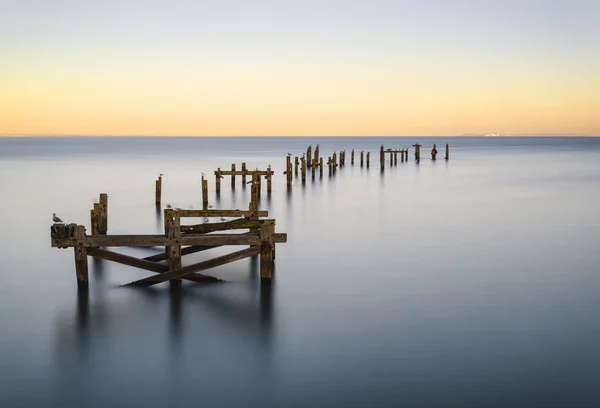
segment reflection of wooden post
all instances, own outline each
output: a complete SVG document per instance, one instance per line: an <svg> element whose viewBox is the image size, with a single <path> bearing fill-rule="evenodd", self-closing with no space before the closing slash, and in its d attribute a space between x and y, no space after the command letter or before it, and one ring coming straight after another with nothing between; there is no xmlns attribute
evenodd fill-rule
<svg viewBox="0 0 600 408"><path fill-rule="evenodd" d="M99 228L99 233L106 236L108 228L108 197L106 193L101 193L99 197L99 222L98 220Z"/></svg>
<svg viewBox="0 0 600 408"><path fill-rule="evenodd" d="M380 167L382 171L384 170L385 166L384 146L382 145L381 144L380 153Z"/></svg>
<svg viewBox="0 0 600 408"><path fill-rule="evenodd" d="M370 166L370 152L367 152L366 159L366 167L369 168Z"/></svg>
<svg viewBox="0 0 600 408"><path fill-rule="evenodd" d="M306 156L306 162L307 160L306 166L310 168L312 164L311 161L312 163L311 157L312 159L312 147L310 144L307 149Z"/></svg>
<svg viewBox="0 0 600 408"><path fill-rule="evenodd" d="M235 189L235 174L232 174L231 177L231 184L232 190ZM236 170L236 165L234 162L231 167L232 172L235 172Z"/></svg>
<svg viewBox="0 0 600 408"><path fill-rule="evenodd" d="M88 248L84 247L82 242L85 237L85 227L81 225L77 225L74 232L74 236L76 240L80 241L80 244L74 247L74 252L76 275L78 287L80 289L88 289L88 272L87 249Z"/></svg>
<svg viewBox="0 0 600 408"><path fill-rule="evenodd" d="M351 154L351 165L354 165L354 149L352 149Z"/></svg>
<svg viewBox="0 0 600 408"><path fill-rule="evenodd" d="M157 180L155 182L155 203L160 205L161 201L162 179L162 176L159 176Z"/></svg>
<svg viewBox="0 0 600 408"><path fill-rule="evenodd" d="M173 270L181 268L182 264L181 259L181 239L180 218L179 214L175 214L175 220L174 225L170 225L168 232L168 237L174 244L169 246L169 270ZM170 282L171 287L179 287L181 284L181 278L177 278L175 279L171 279Z"/></svg>
<svg viewBox="0 0 600 408"><path fill-rule="evenodd" d="M273 173L271 169L271 168L270 164L267 169L267 173L266 177L267 181L267 192L270 193L271 193L272 189L272 175Z"/></svg>
<svg viewBox="0 0 600 408"><path fill-rule="evenodd" d="M215 191L218 195L220 193L221 185L221 170L219 167L215 173L216 177L216 184Z"/></svg>
<svg viewBox="0 0 600 408"><path fill-rule="evenodd" d="M242 177L242 185L244 186L246 183L246 173L247 169L246 167L246 163L242 163L242 168L241 168L243 172Z"/></svg>
<svg viewBox="0 0 600 408"><path fill-rule="evenodd" d="M260 253L260 268L261 284L269 284L272 278L273 264L273 244L272 239L274 231L274 223L270 222L265 222L260 227L261 250Z"/></svg>
<svg viewBox="0 0 600 408"><path fill-rule="evenodd" d="M205 178L203 174L201 182L202 194L202 199L203 207L207 207L208 205L208 180L205 179Z"/></svg>
<svg viewBox="0 0 600 408"><path fill-rule="evenodd" d="M445 160L449 160L449 146L450 145L446 144L445 149Z"/></svg>
<svg viewBox="0 0 600 408"><path fill-rule="evenodd" d="M319 158L320 174L320 178L324 177L323 176L323 158L321 157Z"/></svg>

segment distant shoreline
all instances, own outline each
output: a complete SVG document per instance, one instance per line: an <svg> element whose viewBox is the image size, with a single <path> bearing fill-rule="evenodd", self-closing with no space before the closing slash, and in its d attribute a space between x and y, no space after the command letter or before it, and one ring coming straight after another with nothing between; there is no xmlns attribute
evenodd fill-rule
<svg viewBox="0 0 600 408"><path fill-rule="evenodd" d="M153 137L162 138L167 137L190 138L231 138L250 137L273 138L289 137L290 138L334 138L338 137L353 138L365 138L369 137L382 138L410 137L413 138L417 137L432 138L467 138L474 137L497 138L532 137L600 137L600 135L570 134L528 134L506 135L498 135L488 136L481 134L445 135L350 135L320 136L278 135L266 136L254 135L250 136L246 135L153 135L72 135L68 134L32 135L6 134L8 135L0 135L0 138L50 138L67 137L71 138L76 137L112 137L116 138L127 137L147 137L145 138Z"/></svg>

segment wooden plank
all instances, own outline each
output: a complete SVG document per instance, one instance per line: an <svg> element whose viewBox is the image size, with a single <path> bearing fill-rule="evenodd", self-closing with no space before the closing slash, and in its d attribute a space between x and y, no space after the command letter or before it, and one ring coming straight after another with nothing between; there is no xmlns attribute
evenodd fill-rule
<svg viewBox="0 0 600 408"><path fill-rule="evenodd" d="M220 247L220 245L215 245L213 246L192 246L186 247L181 249L182 256L199 252L211 249ZM143 258L142 260L154 262L163 261L168 259L168 254L163 252Z"/></svg>
<svg viewBox="0 0 600 408"><path fill-rule="evenodd" d="M191 233L198 234L203 234L217 231L254 228L260 228L260 220L240 219L237 220L214 223L203 224L193 225L185 225L181 226L181 232L187 234Z"/></svg>
<svg viewBox="0 0 600 408"><path fill-rule="evenodd" d="M169 267L165 265L159 264L143 259L136 258L132 256L122 254L98 248L91 247L87 249L87 254L94 257L130 266L137 268L159 273L168 271ZM165 253L160 255L166 255Z"/></svg>
<svg viewBox="0 0 600 408"><path fill-rule="evenodd" d="M287 233L274 233L272 234L273 238L273 242L276 243L286 243L287 241Z"/></svg>
<svg viewBox="0 0 600 408"><path fill-rule="evenodd" d="M261 176L265 176L267 175L269 171L267 170L239 170L235 171L225 170L220 170L221 177L222 176L234 176L239 175L241 176L250 175L256 172L260 174ZM216 175L218 171L215 171L215 175ZM234 164L231 166L235 166Z"/></svg>
<svg viewBox="0 0 600 408"><path fill-rule="evenodd" d="M166 216L174 216L176 213L180 218L189 217L203 218L210 217L246 217L252 215L257 215L247 210L241 210L237 209L233 210L221 210L217 209L197 210L177 210L171 209L166 211ZM258 211L258 217L268 217L268 211Z"/></svg>
<svg viewBox="0 0 600 408"><path fill-rule="evenodd" d="M104 236L87 236L81 240L83 247L116 247L120 246L139 247L169 246L172 242L164 235L108 235ZM219 234L201 235L191 234L183 236L180 241L181 245L205 246L238 245L260 245L260 241L259 237L253 234ZM78 240L74 238L57 238L52 240L52 247L73 247L78 244Z"/></svg>
<svg viewBox="0 0 600 408"><path fill-rule="evenodd" d="M246 258L258 254L260 251L260 247L252 247L246 249L191 265L175 270L148 277L137 281L132 282L124 286L150 286L171 279L180 278L195 272L198 272Z"/></svg>

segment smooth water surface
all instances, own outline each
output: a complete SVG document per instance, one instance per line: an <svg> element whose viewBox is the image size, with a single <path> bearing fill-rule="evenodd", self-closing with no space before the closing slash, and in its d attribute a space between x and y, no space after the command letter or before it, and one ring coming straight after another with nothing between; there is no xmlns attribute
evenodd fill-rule
<svg viewBox="0 0 600 408"><path fill-rule="evenodd" d="M165 407L194 406L225 407L413 407L600 407L600 252L600 138L171 138L0 138L0 207L3 243L0 247L0 407ZM271 288L261 290L257 259L246 259L208 272L228 282L209 286L185 283L180 292L171 291L167 282L145 290L119 287L151 273L90 258L90 293L77 292L72 250L51 249L49 233L53 211L66 221L89 225L89 211L101 191L109 194L109 233L160 233L163 213L154 206L154 179L163 172L163 205L201 208L200 173L209 175L210 202L217 208L247 208L250 192L238 179L234 192L227 176L220 197L214 195L214 170L245 162L250 169L272 165L276 173L272 195L263 188L260 206L276 219L276 231L288 233L288 242L277 246L276 277ZM299 155L317 142L323 157L346 148L347 164L333 177L294 179L291 191L285 187L285 154ZM401 148L423 143L420 165L413 158L381 173L378 167L378 146ZM185 265L229 250L219 249L183 257ZM358 151L371 151L371 169L359 167ZM160 250L123 248L121 252L143 257ZM434 141L441 153L433 163L428 154ZM445 142L450 144L451 160L443 160ZM356 165L350 166L350 149L356 149Z"/></svg>

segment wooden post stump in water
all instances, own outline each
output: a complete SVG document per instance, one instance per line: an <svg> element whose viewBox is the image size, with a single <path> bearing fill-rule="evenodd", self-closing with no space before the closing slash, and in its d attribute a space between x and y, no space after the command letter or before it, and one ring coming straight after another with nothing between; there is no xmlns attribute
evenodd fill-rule
<svg viewBox="0 0 600 408"><path fill-rule="evenodd" d="M381 145L380 152L380 168L383 172L385 165L385 158L384 147L385 146Z"/></svg>
<svg viewBox="0 0 600 408"><path fill-rule="evenodd" d="M242 173L243 171L242 178L242 186L245 186L246 182L246 171L247 173L246 163L242 163Z"/></svg>
<svg viewBox="0 0 600 408"><path fill-rule="evenodd" d="M98 203L94 203L93 208L90 212L90 216L91 232L92 235L100 235L100 204Z"/></svg>
<svg viewBox="0 0 600 408"><path fill-rule="evenodd" d="M106 193L101 193L99 197L99 222L98 220L99 228L99 233L102 235L106 235L108 230L108 197Z"/></svg>
<svg viewBox="0 0 600 408"><path fill-rule="evenodd" d="M162 182L162 176L159 176L157 180L155 182L155 203L157 204L161 204L161 200Z"/></svg>
<svg viewBox="0 0 600 408"><path fill-rule="evenodd" d="M182 264L181 257L181 237L180 218L177 213L174 218L174 225L169 226L168 234L168 238L173 241L176 244L169 246L169 270L175 270L181 268ZM181 278L176 278L169 281L171 287L177 287L181 286Z"/></svg>
<svg viewBox="0 0 600 408"><path fill-rule="evenodd" d="M203 206L205 209L208 205L208 180L205 179L204 175L202 175L201 183L202 195L202 200Z"/></svg>
<svg viewBox="0 0 600 408"><path fill-rule="evenodd" d="M432 149L431 152L431 156L432 160L436 160L436 157L438 153L436 146L436 144L434 144Z"/></svg>
<svg viewBox="0 0 600 408"><path fill-rule="evenodd" d="M449 146L450 145L446 144L445 149L445 160L449 160Z"/></svg>
<svg viewBox="0 0 600 408"><path fill-rule="evenodd" d="M310 144L307 149L306 156L306 161L307 161L306 165L310 168L312 164L312 147Z"/></svg>
<svg viewBox="0 0 600 408"><path fill-rule="evenodd" d="M363 167L364 163L364 151L361 151L360 158L360 166Z"/></svg>
<svg viewBox="0 0 600 408"><path fill-rule="evenodd" d="M271 193L272 189L272 177L273 173L271 169L271 165L269 165L267 169L267 174L265 177L267 181L267 193Z"/></svg>
<svg viewBox="0 0 600 408"><path fill-rule="evenodd" d="M301 177L302 183L305 183L306 179L306 159L303 154L301 161Z"/></svg>
<svg viewBox="0 0 600 408"><path fill-rule="evenodd" d="M401 162L404 162L404 149L403 149L400 151L401 155Z"/></svg>
<svg viewBox="0 0 600 408"><path fill-rule="evenodd" d="M418 164L420 160L420 149L421 145L417 143L418 144L413 145L415 148L415 154L414 152L415 158L415 160Z"/></svg>
<svg viewBox="0 0 600 408"><path fill-rule="evenodd" d="M370 166L370 152L367 152L366 159L366 167L369 168Z"/></svg>
<svg viewBox="0 0 600 408"><path fill-rule="evenodd" d="M297 177L298 174L299 160L298 156L295 156L295 165L294 172Z"/></svg>
<svg viewBox="0 0 600 408"><path fill-rule="evenodd" d="M319 151L319 144L317 144L315 149L314 156L314 165L317 166L318 166L320 162Z"/></svg>
<svg viewBox="0 0 600 408"><path fill-rule="evenodd" d="M231 185L233 191L235 188L235 175L236 174L232 173L231 178ZM236 170L236 165L234 162L231 167L232 172L235 172Z"/></svg>
<svg viewBox="0 0 600 408"><path fill-rule="evenodd" d="M83 289L87 290L88 286L88 271L87 248L83 246L83 243L80 244L74 247L74 253L76 274L78 289ZM85 227L81 225L76 225L74 232L74 239L82 241L85 237Z"/></svg>
<svg viewBox="0 0 600 408"><path fill-rule="evenodd" d="M260 268L261 284L269 285L273 275L273 252L274 246L273 241L274 223L265 222L260 227L260 237L261 241L260 256Z"/></svg>
<svg viewBox="0 0 600 408"><path fill-rule="evenodd" d="M288 187L290 187L292 182L292 171L291 156L289 155L287 156L286 157L286 171L284 172L286 175L286 183Z"/></svg>
<svg viewBox="0 0 600 408"><path fill-rule="evenodd" d="M397 159L398 153L397 149L396 152L395 150L393 154L394 156L394 165L397 165L398 161Z"/></svg>
<svg viewBox="0 0 600 408"><path fill-rule="evenodd" d="M335 175L337 168L337 155L335 151L333 154L332 160L333 172Z"/></svg>
<svg viewBox="0 0 600 408"><path fill-rule="evenodd" d="M319 159L320 174L320 178L324 177L323 176L323 159L321 156Z"/></svg>
<svg viewBox="0 0 600 408"><path fill-rule="evenodd" d="M221 186L221 178L223 177L221 174L221 170L219 167L215 173L216 179L215 190L216 194L220 194Z"/></svg>
<svg viewBox="0 0 600 408"><path fill-rule="evenodd" d="M393 167L393 154L390 150L390 167Z"/></svg>
<svg viewBox="0 0 600 408"><path fill-rule="evenodd" d="M351 154L351 165L354 165L354 149L352 149Z"/></svg>

